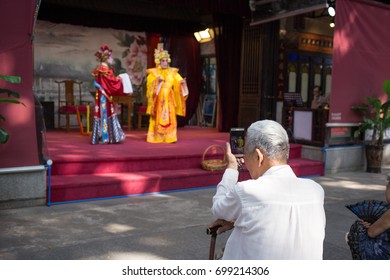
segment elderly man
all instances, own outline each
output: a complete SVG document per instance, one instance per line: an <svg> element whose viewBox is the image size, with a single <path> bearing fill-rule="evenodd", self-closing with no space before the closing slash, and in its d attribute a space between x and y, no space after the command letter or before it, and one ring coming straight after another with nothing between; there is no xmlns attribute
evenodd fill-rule
<svg viewBox="0 0 390 280"><path fill-rule="evenodd" d="M213 198L212 212L217 220L210 226L223 225L217 230L218 235L233 227L233 231L226 244L223 259L266 259L271 260L294 259L322 259L325 228L324 192L322 187L312 180L297 177L287 163L289 152L289 141L286 131L279 123L269 120L254 122L248 129L246 134L243 159L236 159L227 142L227 152L228 166ZM252 178L246 181L238 182L238 160L245 164Z"/></svg>

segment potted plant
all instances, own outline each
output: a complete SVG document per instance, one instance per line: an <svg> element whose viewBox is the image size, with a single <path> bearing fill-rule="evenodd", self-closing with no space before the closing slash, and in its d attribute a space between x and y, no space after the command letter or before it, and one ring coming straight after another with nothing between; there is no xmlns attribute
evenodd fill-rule
<svg viewBox="0 0 390 280"><path fill-rule="evenodd" d="M24 106L26 105L17 99L20 97L18 93L7 89L0 88L0 94L4 93L8 96L5 98L0 97L0 102L11 103L17 104L21 104ZM18 76L12 76L0 75L0 78L8 82L15 83L20 83L22 79ZM0 144L3 144L7 142L9 138L9 135L7 131L0 127ZM0 114L0 120L5 120L5 117Z"/></svg>
<svg viewBox="0 0 390 280"><path fill-rule="evenodd" d="M351 107L355 110L363 114L363 119L358 128L354 134L355 138L359 136L361 133L365 133L365 145L367 162L367 172L377 173L381 173L382 160L383 156L384 140L385 131L390 128L390 80L384 80L382 87L387 96L387 100L383 101L379 98L375 97L365 97L366 103ZM366 133L368 131L373 132L368 136Z"/></svg>

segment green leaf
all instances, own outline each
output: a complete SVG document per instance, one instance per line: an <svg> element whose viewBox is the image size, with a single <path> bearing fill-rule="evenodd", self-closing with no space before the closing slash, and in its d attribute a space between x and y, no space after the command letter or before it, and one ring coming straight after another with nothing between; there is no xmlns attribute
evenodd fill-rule
<svg viewBox="0 0 390 280"><path fill-rule="evenodd" d="M390 98L390 80L385 80L383 83L382 87L385 93L387 94L389 100Z"/></svg>
<svg viewBox="0 0 390 280"><path fill-rule="evenodd" d="M21 97L20 96L19 93L6 89L0 88L0 93L7 93L10 98L11 96L17 98Z"/></svg>
<svg viewBox="0 0 390 280"><path fill-rule="evenodd" d="M355 138L361 133L369 129L373 129L373 136L370 143L377 144L383 144L383 137L384 131L390 127L390 80L385 80L382 85L384 91L387 95L387 101L383 102L380 98L374 97L367 97L363 98L368 102L350 107L354 110L358 111L363 114L363 119L358 129L354 133Z"/></svg>
<svg viewBox="0 0 390 280"><path fill-rule="evenodd" d="M19 76L13 76L1 75L0 73L0 78L5 80L6 81L13 83L21 83L21 77Z"/></svg>
<svg viewBox="0 0 390 280"><path fill-rule="evenodd" d="M365 113L369 111L369 107L368 104L359 104L361 105L352 106L353 111L354 110L357 110L361 112L361 113Z"/></svg>
<svg viewBox="0 0 390 280"><path fill-rule="evenodd" d="M4 129L0 128L0 144L3 144L7 142L9 138L9 135Z"/></svg>
<svg viewBox="0 0 390 280"><path fill-rule="evenodd" d="M18 100L14 99L4 98L0 98L0 102L9 103L18 104L22 104L20 105L27 106L24 103Z"/></svg>

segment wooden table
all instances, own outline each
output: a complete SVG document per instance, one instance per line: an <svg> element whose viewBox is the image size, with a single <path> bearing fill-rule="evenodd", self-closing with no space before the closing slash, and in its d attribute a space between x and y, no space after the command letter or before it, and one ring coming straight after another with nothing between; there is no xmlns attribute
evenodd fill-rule
<svg viewBox="0 0 390 280"><path fill-rule="evenodd" d="M123 105L127 106L127 126L129 132L131 129L131 116L132 100L137 98L137 94L132 94L134 95L113 96L113 101L119 104ZM123 124L123 112L121 115L121 120ZM123 106L122 107L123 110Z"/></svg>

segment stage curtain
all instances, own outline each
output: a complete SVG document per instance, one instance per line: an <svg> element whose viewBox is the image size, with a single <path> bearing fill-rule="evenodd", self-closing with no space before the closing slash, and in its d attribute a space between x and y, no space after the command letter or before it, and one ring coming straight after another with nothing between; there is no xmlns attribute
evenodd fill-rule
<svg viewBox="0 0 390 280"><path fill-rule="evenodd" d="M334 34L333 67L329 122L333 123L338 122L348 123L361 121L361 116L352 111L350 107L364 101L364 97L368 96L379 97L385 97L382 88L383 81L390 78L390 36L388 36L388 31L390 24L390 9L388 6L371 1L351 0L344 0L340 1L336 1L336 24Z"/></svg>
<svg viewBox="0 0 390 280"><path fill-rule="evenodd" d="M218 103L219 101L217 118L218 122L218 130L221 132L225 132L229 131L231 127L237 126L238 121L239 97L240 73L241 43L242 25L242 21L241 17L231 15L215 14L214 16L215 34L215 42L217 69L217 73L219 90Z"/></svg>
<svg viewBox="0 0 390 280"><path fill-rule="evenodd" d="M171 66L179 69L179 74L184 78L186 78L189 94L186 104L186 117L177 117L179 127L186 125L196 111L199 99L201 80L201 70L200 47L192 33L191 34L180 36L173 36L169 38L168 49L170 53L172 62L171 61Z"/></svg>
<svg viewBox="0 0 390 280"><path fill-rule="evenodd" d="M154 68L156 65L154 59L154 52L157 47L157 46L160 41L160 39L161 35L158 33L147 33L147 68Z"/></svg>

